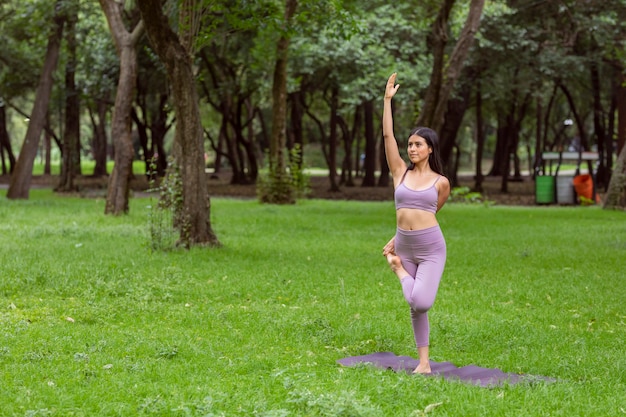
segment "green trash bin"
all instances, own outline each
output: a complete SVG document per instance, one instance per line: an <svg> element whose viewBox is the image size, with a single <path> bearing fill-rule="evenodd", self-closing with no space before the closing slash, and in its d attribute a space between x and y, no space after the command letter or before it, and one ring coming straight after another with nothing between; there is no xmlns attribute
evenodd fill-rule
<svg viewBox="0 0 626 417"><path fill-rule="evenodd" d="M547 175L537 175L535 178L535 190L536 204L551 204L555 202L555 177Z"/></svg>

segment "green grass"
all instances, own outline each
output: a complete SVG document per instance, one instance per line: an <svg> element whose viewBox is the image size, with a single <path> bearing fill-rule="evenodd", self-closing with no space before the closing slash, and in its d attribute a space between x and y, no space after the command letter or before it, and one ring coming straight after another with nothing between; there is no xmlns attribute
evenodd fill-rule
<svg viewBox="0 0 626 417"><path fill-rule="evenodd" d="M212 224L224 247L162 253L148 251L148 199L133 199L128 217L104 217L104 200L55 197L49 190L32 190L30 201L8 201L0 190L0 377L2 416L418 416L430 405L442 403L427 414L434 416L611 416L626 414L626 323L624 274L626 262L626 214L592 207L490 207L448 204L438 216L448 244L448 263L435 306L431 311L431 360L498 368L510 372L556 377L556 383L530 383L486 389L454 381L392 373L367 367L343 368L335 364L339 358L382 351L415 356L407 308L398 284L379 253L395 229L393 203L305 200L294 206L262 206L250 200L212 199Z"/></svg>
<svg viewBox="0 0 626 417"><path fill-rule="evenodd" d="M88 176L93 174L95 166L95 161L84 158L81 162L81 169L82 175ZM141 160L133 160L133 173L136 175L144 175L146 170L145 162ZM40 160L36 160L33 166L33 175L43 175L45 166ZM61 161L56 161L51 162L50 167L51 175L56 176L60 175L61 169ZM114 165L114 161L107 161L107 172L111 173Z"/></svg>

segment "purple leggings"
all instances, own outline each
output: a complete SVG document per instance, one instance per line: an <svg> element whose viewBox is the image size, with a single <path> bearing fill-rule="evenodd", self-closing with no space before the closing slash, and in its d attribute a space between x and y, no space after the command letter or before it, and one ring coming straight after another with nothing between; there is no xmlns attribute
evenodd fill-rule
<svg viewBox="0 0 626 417"><path fill-rule="evenodd" d="M401 259L403 267L410 274L401 279L402 290L405 298L411 308L411 316L415 339L417 347L429 346L429 328L428 311L434 303L446 261L446 245L443 235L439 226L434 226L429 228L420 230L406 230L398 228L395 238L395 252Z"/></svg>

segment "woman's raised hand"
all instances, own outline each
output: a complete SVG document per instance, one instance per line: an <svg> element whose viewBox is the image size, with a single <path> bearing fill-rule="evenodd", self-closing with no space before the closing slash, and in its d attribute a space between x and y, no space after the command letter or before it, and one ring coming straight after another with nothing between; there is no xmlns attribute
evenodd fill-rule
<svg viewBox="0 0 626 417"><path fill-rule="evenodd" d="M391 99L396 93L399 87L399 84L395 84L397 73L392 73L387 82L385 93L385 99Z"/></svg>

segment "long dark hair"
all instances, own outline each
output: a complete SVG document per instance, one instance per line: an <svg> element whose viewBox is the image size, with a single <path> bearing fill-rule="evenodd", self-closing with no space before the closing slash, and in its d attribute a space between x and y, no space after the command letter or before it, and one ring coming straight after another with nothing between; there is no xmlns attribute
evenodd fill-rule
<svg viewBox="0 0 626 417"><path fill-rule="evenodd" d="M431 169L438 174L443 176L443 165L441 159L439 147L439 141L437 133L433 130L427 127L415 127L410 133L409 137L416 135L425 139L428 146L432 148L432 151L429 155L428 161ZM409 167L411 171L414 167L414 163L411 163Z"/></svg>

